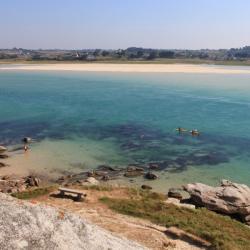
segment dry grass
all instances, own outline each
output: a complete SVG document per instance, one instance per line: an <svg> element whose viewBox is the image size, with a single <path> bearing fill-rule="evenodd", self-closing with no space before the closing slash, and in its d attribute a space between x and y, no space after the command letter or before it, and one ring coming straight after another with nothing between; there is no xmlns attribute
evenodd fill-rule
<svg viewBox="0 0 250 250"><path fill-rule="evenodd" d="M57 186L48 186L50 187L45 187L32 189L21 192L15 193L12 194L12 196L19 199L23 199L26 200L36 198L40 196L46 195L56 190Z"/></svg>
<svg viewBox="0 0 250 250"><path fill-rule="evenodd" d="M168 227L174 226L187 232L200 237L208 241L212 244L212 248L218 250L250 250L250 229L243 224L226 216L219 215L206 209L199 209L193 210L184 208L180 208L173 205L164 203L163 200L163 195L155 193L142 191L130 190L130 199L117 199L105 197L101 198L100 200L113 210L120 213L145 219L147 219L154 223Z"/></svg>
<svg viewBox="0 0 250 250"><path fill-rule="evenodd" d="M99 200L102 204L106 204L109 208L116 212L148 220L159 225L169 227L173 226L176 227L210 242L212 245L212 249L221 250L250 250L250 229L243 224L227 216L223 216L207 210L205 208L193 210L179 207L164 202L166 198L165 195L159 193L133 188L115 188L111 186L93 185L91 186L82 186L78 188L86 190L91 193L90 198L97 201L89 201L92 205ZM48 194L56 190L55 186L49 187L39 188L19 193L13 194L13 196L22 199L31 199L38 198L38 200L46 198Z"/></svg>

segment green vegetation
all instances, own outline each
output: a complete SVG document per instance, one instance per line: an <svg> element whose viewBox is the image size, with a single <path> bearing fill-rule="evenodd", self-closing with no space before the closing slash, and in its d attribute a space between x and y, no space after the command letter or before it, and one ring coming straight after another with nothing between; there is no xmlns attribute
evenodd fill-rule
<svg viewBox="0 0 250 250"><path fill-rule="evenodd" d="M169 204L164 203L163 200L165 199L163 195L146 191L131 189L129 192L130 199L117 199L105 197L99 199L110 208L117 212L128 215L147 219L157 224L168 227L173 226L200 237L208 241L212 244L212 248L218 250L249 250L250 244L250 230L243 224L226 216L220 215L203 208L194 210L179 207Z"/></svg>
<svg viewBox="0 0 250 250"><path fill-rule="evenodd" d="M133 59L135 60L121 59L111 59L99 58L94 61L87 61L69 60L65 61L61 60L62 61L52 60L27 60L19 59L11 60L13 59L7 60L0 60L0 65L3 64L59 64L68 63L72 64L97 63L101 63L106 64L104 63L121 64L192 64L197 65L202 64L228 66L250 66L250 60L242 60L244 61L238 60L212 60L190 59L165 59L143 60L139 60Z"/></svg>
<svg viewBox="0 0 250 250"><path fill-rule="evenodd" d="M87 185L83 186L79 186L78 188L85 190L89 190L104 191L112 191L113 189L114 188L110 185Z"/></svg>
<svg viewBox="0 0 250 250"><path fill-rule="evenodd" d="M50 193L56 190L56 186L48 186L50 187L46 187L40 188L32 189L25 191L12 194L13 197L20 199L24 199L24 200L36 198L40 196L42 196Z"/></svg>
<svg viewBox="0 0 250 250"><path fill-rule="evenodd" d="M57 63L89 63L93 62L104 63L154 63L171 64L176 63L199 64L233 65L241 65L250 66L250 46L246 46L242 48L223 49L215 50L204 49L198 50L183 50L173 49L169 50L131 47L126 49L110 50L93 49L73 50L29 50L20 48L6 49L0 49L0 63Z"/></svg>

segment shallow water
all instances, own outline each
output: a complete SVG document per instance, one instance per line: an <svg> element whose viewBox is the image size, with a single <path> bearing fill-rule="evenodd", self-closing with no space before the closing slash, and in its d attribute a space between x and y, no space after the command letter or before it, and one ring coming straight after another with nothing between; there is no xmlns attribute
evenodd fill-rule
<svg viewBox="0 0 250 250"><path fill-rule="evenodd" d="M134 163L145 165L156 161L161 167L159 180L148 182L157 189L164 190L171 185L180 185L190 182L197 181L215 185L222 178L227 178L234 181L250 184L250 135L249 131L250 119L250 75L185 74L127 73L48 72L0 71L0 144L16 146L24 136L30 136L36 140L28 154L14 153L8 161L16 172L41 171L51 175L59 174L65 170L77 172L96 167L101 164L109 164L115 166L123 166ZM180 135L176 133L175 128L180 126L189 129L198 128L201 132L201 136L193 138L188 133ZM146 181L139 178L134 181L139 184ZM7 170L1 169L0 174Z"/></svg>

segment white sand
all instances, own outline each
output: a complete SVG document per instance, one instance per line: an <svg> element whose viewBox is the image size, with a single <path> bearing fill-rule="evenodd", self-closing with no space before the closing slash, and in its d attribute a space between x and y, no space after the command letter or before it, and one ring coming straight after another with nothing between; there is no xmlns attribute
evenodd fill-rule
<svg viewBox="0 0 250 250"><path fill-rule="evenodd" d="M120 64L98 63L88 63L84 64L39 64L5 65L0 66L0 70L16 70L51 71L75 71L98 72L140 72L144 73L148 72L157 73L195 73L208 74L212 73L221 74L250 74L250 67L246 66L228 66L206 65L200 65L178 64Z"/></svg>

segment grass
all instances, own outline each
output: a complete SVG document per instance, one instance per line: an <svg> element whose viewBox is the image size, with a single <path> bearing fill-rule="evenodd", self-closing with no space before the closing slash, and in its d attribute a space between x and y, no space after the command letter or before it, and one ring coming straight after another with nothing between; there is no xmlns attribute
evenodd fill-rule
<svg viewBox="0 0 250 250"><path fill-rule="evenodd" d="M226 216L220 215L203 208L194 210L178 207L171 204L167 204L163 202L163 195L146 191L137 191L133 189L129 191L129 199L117 199L105 197L101 198L101 202L105 203L108 207L117 212L128 215L147 219L157 224L168 227L174 226L187 232L200 237L208 241L212 244L212 249L221 250L250 250L250 229L243 224Z"/></svg>
<svg viewBox="0 0 250 250"><path fill-rule="evenodd" d="M89 190L104 191L112 191L113 189L114 188L110 185L87 185L83 186L77 187L84 190Z"/></svg>
<svg viewBox="0 0 250 250"><path fill-rule="evenodd" d="M53 186L44 187L32 189L21 192L15 193L12 194L13 197L20 199L29 200L27 199L32 199L36 198L40 196L46 195L54 191L59 187L55 185ZM113 190L112 186L104 185L91 185L87 186L82 186L77 188L80 189L87 190L106 191L111 191Z"/></svg>
<svg viewBox="0 0 250 250"><path fill-rule="evenodd" d="M25 191L16 193L13 193L12 196L19 199L23 199L25 200L37 198L37 197L42 196L48 194L52 192L56 189L56 186L50 186L48 187L38 188Z"/></svg>
<svg viewBox="0 0 250 250"><path fill-rule="evenodd" d="M120 59L116 59L110 58L112 59L98 59L94 61L80 61L74 60L70 61L66 60L65 61L47 60L35 60L13 59L4 59L0 60L0 64L19 64L17 63L26 64L72 64L99 63L103 63L124 64L205 64L218 65L239 66L250 66L250 60L241 61L241 60L224 60L219 61L213 60L191 59L186 58L180 59L166 59L144 60L136 60Z"/></svg>

